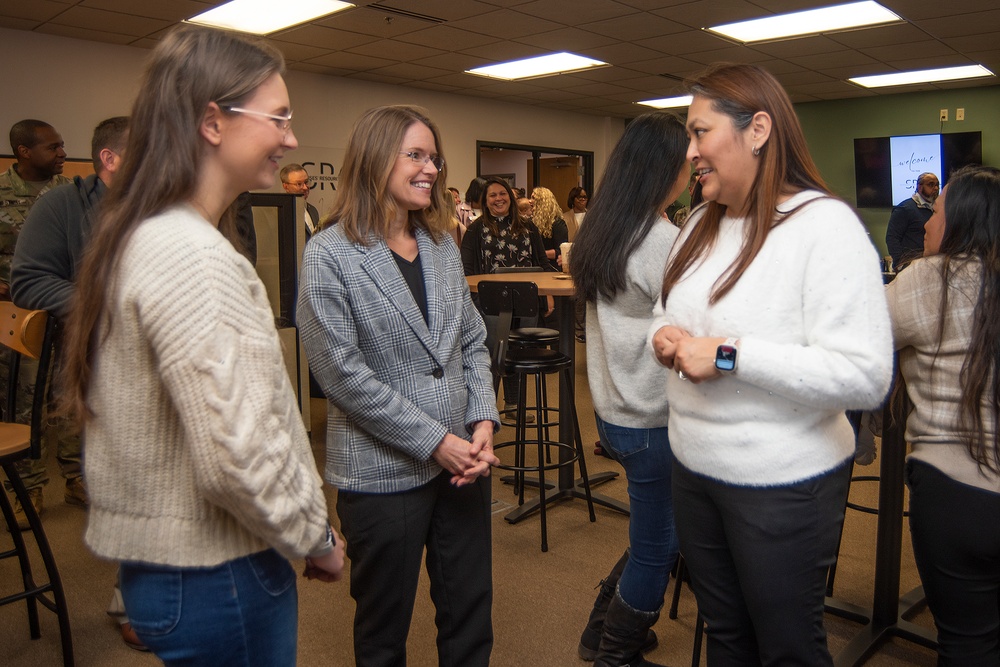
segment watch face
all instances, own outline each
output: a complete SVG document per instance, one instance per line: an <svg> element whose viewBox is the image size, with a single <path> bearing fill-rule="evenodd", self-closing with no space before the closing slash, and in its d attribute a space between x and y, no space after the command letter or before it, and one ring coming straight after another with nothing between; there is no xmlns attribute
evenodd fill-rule
<svg viewBox="0 0 1000 667"><path fill-rule="evenodd" d="M737 347L728 345L720 345L717 350L717 354L715 364L717 369L721 371L732 371L736 368Z"/></svg>

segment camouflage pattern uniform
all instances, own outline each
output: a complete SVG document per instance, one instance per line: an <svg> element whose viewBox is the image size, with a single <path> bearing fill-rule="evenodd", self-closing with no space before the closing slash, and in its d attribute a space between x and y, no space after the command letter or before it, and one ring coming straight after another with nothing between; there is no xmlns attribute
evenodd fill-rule
<svg viewBox="0 0 1000 667"><path fill-rule="evenodd" d="M29 211L39 197L53 188L73 182L63 175L55 175L37 192L23 180L12 165L8 170L0 174L0 283L9 287L11 262L18 236ZM18 462L18 471L27 489L39 487L47 483L46 462L46 452L55 441L59 463L64 476L68 479L81 476L79 436L66 434L66 424L52 425L45 429L42 440L42 457L38 460L28 459ZM17 421L27 423L30 412L30 398L34 390L37 362L24 358L20 369L17 408ZM0 365L0 404L6 404L8 368L8 359L4 358Z"/></svg>
<svg viewBox="0 0 1000 667"><path fill-rule="evenodd" d="M9 286L11 261L13 256L17 238L29 211L39 196L55 187L73 182L60 174L54 176L37 192L20 177L13 164L8 170L0 174L0 281Z"/></svg>

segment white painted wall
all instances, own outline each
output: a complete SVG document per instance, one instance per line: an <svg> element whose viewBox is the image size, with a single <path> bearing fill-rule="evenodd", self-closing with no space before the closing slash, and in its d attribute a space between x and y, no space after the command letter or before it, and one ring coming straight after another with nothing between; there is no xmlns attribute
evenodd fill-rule
<svg viewBox="0 0 1000 667"><path fill-rule="evenodd" d="M476 140L571 148L595 152L595 181L600 178L609 153L624 130L624 120L599 117L363 81L291 71L286 76L295 115L293 127L301 147L288 158L298 162L333 162L337 173L352 123L365 110L377 105L407 103L423 105L441 130L450 184L462 191L475 174ZM128 115L148 50L0 28L0 59L17 74L9 81L0 111L0 129L4 134L14 122L24 118L37 118L51 123L63 135L70 158L89 158L89 145L93 127L107 116ZM310 197L311 202L324 196L314 190ZM0 147L0 154L8 154L10 147ZM333 198L325 197L324 210Z"/></svg>

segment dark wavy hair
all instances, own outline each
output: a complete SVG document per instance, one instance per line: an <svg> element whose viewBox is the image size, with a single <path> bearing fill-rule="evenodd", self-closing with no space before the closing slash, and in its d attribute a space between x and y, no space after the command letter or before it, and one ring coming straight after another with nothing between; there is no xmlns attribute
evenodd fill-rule
<svg viewBox="0 0 1000 667"><path fill-rule="evenodd" d="M482 217L484 224L494 236L499 235L499 220L492 215L487 205L487 196L490 185L499 184L507 191L510 202L508 214L511 218L511 233L516 236L526 234L528 229L518 210L516 196L508 182L500 178L492 177L484 182L479 202L482 212Z"/></svg>
<svg viewBox="0 0 1000 667"><path fill-rule="evenodd" d="M606 168L587 213L586 220L575 237L572 252L572 271L577 294L593 303L600 295L610 299L626 287L626 271L628 260L660 219L670 193L686 167L687 136L683 122L674 114L654 112L642 115L631 122L610 155Z"/></svg>
<svg viewBox="0 0 1000 667"><path fill-rule="evenodd" d="M949 178L944 205L945 228L940 248L943 289L941 299L938 340L942 339L946 319L949 315L948 302L959 291L968 292L968 285L956 286L956 275L978 275L969 349L960 374L961 396L957 429L971 456L982 467L1000 475L1000 434L997 429L1000 424L1000 169L981 166L963 167ZM984 411L992 416L994 433L987 434L983 418Z"/></svg>

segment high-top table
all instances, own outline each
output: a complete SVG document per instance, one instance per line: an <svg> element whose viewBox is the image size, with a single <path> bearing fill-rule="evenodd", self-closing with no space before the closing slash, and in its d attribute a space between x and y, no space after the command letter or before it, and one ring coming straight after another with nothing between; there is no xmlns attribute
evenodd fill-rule
<svg viewBox="0 0 1000 667"><path fill-rule="evenodd" d="M909 411L905 405L899 414L894 414L888 402L883 411L883 430L880 463L879 492L873 601L871 607L867 608L831 597L826 598L826 612L863 624L862 630L834 657L835 667L853 667L864 664L890 637L898 637L932 648L937 648L936 633L906 620L907 616L924 602L923 586L918 586L901 597L899 589L902 544L904 500L905 416Z"/></svg>
<svg viewBox="0 0 1000 667"><path fill-rule="evenodd" d="M529 272L523 273L480 274L466 276L471 292L477 292L480 281L508 282L531 282L537 284L539 295L555 297L560 335L559 350L573 361L574 372L569 374L570 378L575 377L575 318L572 298L575 294L575 286L568 274L553 272ZM572 465L559 467L558 483L553 488L539 491L546 494L546 503L576 498L586 499L581 479L575 479ZM574 446L576 435L575 425L570 417L576 384L571 379L568 386L561 378L559 396L559 441ZM506 515L504 519L511 523L516 523L538 508L540 502L537 498L526 502ZM627 504L602 495L591 492L593 502L628 515L630 510ZM619 476L617 472L605 472L588 476L591 488ZM571 455L564 448L559 448L561 461Z"/></svg>

